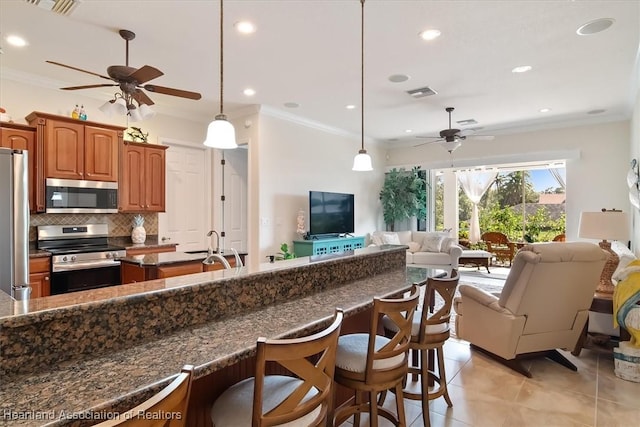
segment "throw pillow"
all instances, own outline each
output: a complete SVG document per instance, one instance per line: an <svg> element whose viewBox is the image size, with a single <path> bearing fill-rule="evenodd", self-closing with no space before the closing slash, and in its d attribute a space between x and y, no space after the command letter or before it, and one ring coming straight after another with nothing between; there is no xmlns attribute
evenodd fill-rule
<svg viewBox="0 0 640 427"><path fill-rule="evenodd" d="M399 237L396 233L392 232L387 232L389 233L383 233L382 238L383 243L386 244L400 245L401 244L399 238Z"/></svg>
<svg viewBox="0 0 640 427"><path fill-rule="evenodd" d="M420 243L411 241L413 242L411 242L408 243L408 247L409 247L408 251L412 253L419 251L421 247Z"/></svg>
<svg viewBox="0 0 640 427"><path fill-rule="evenodd" d="M377 246L379 246L383 244L382 237L380 232L373 232L371 236L371 243Z"/></svg>
<svg viewBox="0 0 640 427"><path fill-rule="evenodd" d="M435 234L430 234L425 235L420 251L423 252L441 252L442 241L446 238L441 235Z"/></svg>

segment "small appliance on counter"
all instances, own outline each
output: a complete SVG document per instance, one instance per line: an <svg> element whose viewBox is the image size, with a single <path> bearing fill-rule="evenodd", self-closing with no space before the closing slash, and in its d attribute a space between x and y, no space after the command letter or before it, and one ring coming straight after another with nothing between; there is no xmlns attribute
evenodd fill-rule
<svg viewBox="0 0 640 427"><path fill-rule="evenodd" d="M85 224L83 225L49 225L37 227L38 243L38 249L45 250L52 254L51 265L52 270L51 279L51 295L93 289L121 284L120 267L120 259L126 255L125 247L109 245L108 240L108 224Z"/></svg>
<svg viewBox="0 0 640 427"><path fill-rule="evenodd" d="M25 151L0 148L0 209L0 289L17 300L28 300L30 295L29 276L29 215L28 192L28 153Z"/></svg>

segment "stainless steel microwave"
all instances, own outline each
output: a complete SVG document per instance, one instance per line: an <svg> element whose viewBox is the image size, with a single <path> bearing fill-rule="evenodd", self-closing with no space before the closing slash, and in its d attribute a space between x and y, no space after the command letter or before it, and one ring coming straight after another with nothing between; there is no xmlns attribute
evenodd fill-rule
<svg viewBox="0 0 640 427"><path fill-rule="evenodd" d="M118 208L117 204L118 198L118 187L117 182L110 182L46 178L46 213L118 213Z"/></svg>

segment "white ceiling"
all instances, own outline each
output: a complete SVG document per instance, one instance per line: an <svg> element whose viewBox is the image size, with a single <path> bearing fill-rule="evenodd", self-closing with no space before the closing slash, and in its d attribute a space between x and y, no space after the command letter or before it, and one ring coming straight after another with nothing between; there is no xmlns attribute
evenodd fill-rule
<svg viewBox="0 0 640 427"><path fill-rule="evenodd" d="M630 118L638 83L638 51L640 44L640 1L577 1L555 0L533 1L469 1L367 0L365 6L365 135L395 145L417 144L415 135L435 135L448 125L444 107L454 106L453 120L476 119L481 134L499 134L519 130ZM125 63L125 43L116 32L124 27L138 34L130 44L130 66L154 65L166 74L149 83L203 93L203 100L195 101L149 93L158 111L209 122L219 110L219 1L121 0L83 0L70 16L62 16L20 0L1 0L0 7L1 78L19 78L55 87L103 83L98 77L45 63L49 59L105 75L107 66ZM225 0L224 88L225 112L230 113L246 105L260 104L358 135L360 131L360 2L356 0ZM577 36L577 27L596 18L615 18L615 24L604 32L588 36ZM253 21L258 29L253 35L240 35L232 24L247 19ZM414 100L405 91L429 85L439 94ZM421 40L417 33L427 28L438 28L443 35L430 43ZM26 48L11 47L3 38L16 33L29 40ZM87 89L82 94L107 100L113 90ZM408 74L411 79L400 84L388 81L391 74ZM523 74L511 73L512 67L530 64L534 70ZM257 91L251 99L241 93L248 86ZM299 103L298 109L285 108L287 102ZM605 109L603 114L586 114L595 109ZM354 110L346 110L347 103L359 106ZM553 109L546 114L538 111L545 107Z"/></svg>

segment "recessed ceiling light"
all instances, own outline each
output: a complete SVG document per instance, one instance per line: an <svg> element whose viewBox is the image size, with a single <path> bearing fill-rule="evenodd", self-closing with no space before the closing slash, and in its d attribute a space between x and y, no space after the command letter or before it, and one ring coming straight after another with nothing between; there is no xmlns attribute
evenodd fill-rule
<svg viewBox="0 0 640 427"><path fill-rule="evenodd" d="M355 105L351 104L348 105L347 104L345 108L351 110L355 109L356 107Z"/></svg>
<svg viewBox="0 0 640 427"><path fill-rule="evenodd" d="M27 45L27 43L25 39L19 36L15 35L10 35L6 37L6 41L11 45L17 47L23 47Z"/></svg>
<svg viewBox="0 0 640 427"><path fill-rule="evenodd" d="M512 72L515 73L523 73L532 70L532 66L526 65L522 66L518 66L512 69Z"/></svg>
<svg viewBox="0 0 640 427"><path fill-rule="evenodd" d="M605 112L607 110L603 109L595 109L587 112L587 114L593 115L597 114L601 114Z"/></svg>
<svg viewBox="0 0 640 427"><path fill-rule="evenodd" d="M288 102L284 103L284 106L288 108L298 108L300 105L298 103L292 102Z"/></svg>
<svg viewBox="0 0 640 427"><path fill-rule="evenodd" d="M589 35L598 33L607 29L616 21L611 18L601 18L586 23L579 27L575 32L579 35Z"/></svg>
<svg viewBox="0 0 640 427"><path fill-rule="evenodd" d="M406 128L405 133L412 133L413 132L412 129L407 129Z"/></svg>
<svg viewBox="0 0 640 427"><path fill-rule="evenodd" d="M406 75L400 74L395 74L388 77L388 80L395 83L399 83L407 81L410 77Z"/></svg>
<svg viewBox="0 0 640 427"><path fill-rule="evenodd" d="M432 40L440 36L442 32L436 29L430 29L420 32L419 35L423 40Z"/></svg>
<svg viewBox="0 0 640 427"><path fill-rule="evenodd" d="M546 113L551 111L551 108L542 108L538 111L541 113Z"/></svg>
<svg viewBox="0 0 640 427"><path fill-rule="evenodd" d="M245 96L254 96L256 92L254 89L250 88L245 88L243 92Z"/></svg>
<svg viewBox="0 0 640 427"><path fill-rule="evenodd" d="M256 28L254 24L248 21L239 21L234 24L234 26L238 32L242 33L243 34L250 34L255 32Z"/></svg>

